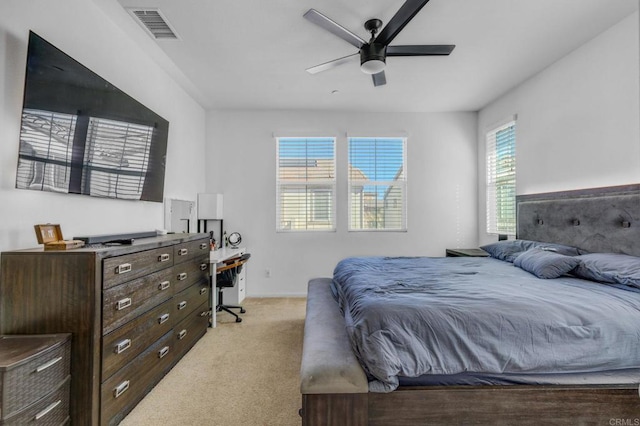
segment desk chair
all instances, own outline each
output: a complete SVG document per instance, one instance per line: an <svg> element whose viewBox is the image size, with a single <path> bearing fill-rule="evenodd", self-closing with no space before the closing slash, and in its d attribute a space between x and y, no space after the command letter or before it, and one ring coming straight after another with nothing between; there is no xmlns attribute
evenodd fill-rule
<svg viewBox="0 0 640 426"><path fill-rule="evenodd" d="M227 312L235 317L237 322L241 322L243 320L238 315L230 309L239 309L241 314L247 312L242 306L234 305L225 305L223 302L223 289L233 287L235 286L238 278L238 274L242 271L243 266L247 262L251 255L248 252L238 257L227 260L223 266L218 267L216 271L217 275L216 280L216 285L218 293L218 299L216 308L216 312L223 311Z"/></svg>

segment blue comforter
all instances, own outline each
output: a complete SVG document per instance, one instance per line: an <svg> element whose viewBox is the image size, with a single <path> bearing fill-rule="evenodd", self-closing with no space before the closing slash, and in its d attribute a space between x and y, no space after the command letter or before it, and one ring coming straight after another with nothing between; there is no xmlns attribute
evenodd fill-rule
<svg viewBox="0 0 640 426"><path fill-rule="evenodd" d="M606 285L570 277L548 280L539 279L509 263L489 258L402 258L362 257L345 259L336 266L333 280L334 292L345 317L347 331L356 354L370 378L370 390L374 392L392 392L398 385L398 376L413 377L429 374L487 373L492 374L509 373L522 374L596 372L640 367L640 294Z"/></svg>

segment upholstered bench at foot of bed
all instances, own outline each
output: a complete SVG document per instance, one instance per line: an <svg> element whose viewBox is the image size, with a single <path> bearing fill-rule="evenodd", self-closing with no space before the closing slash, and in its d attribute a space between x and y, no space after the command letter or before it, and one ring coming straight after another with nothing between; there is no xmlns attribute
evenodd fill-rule
<svg viewBox="0 0 640 426"><path fill-rule="evenodd" d="M308 289L301 369L302 416L304 425L337 424L360 424L362 418L366 418L368 384L366 376L352 351L340 312L331 292L331 278L317 278L309 281Z"/></svg>

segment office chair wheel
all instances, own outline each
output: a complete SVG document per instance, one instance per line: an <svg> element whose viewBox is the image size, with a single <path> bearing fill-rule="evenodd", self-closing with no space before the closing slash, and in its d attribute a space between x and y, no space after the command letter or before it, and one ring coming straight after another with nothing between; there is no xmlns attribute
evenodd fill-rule
<svg viewBox="0 0 640 426"><path fill-rule="evenodd" d="M242 318L238 317L237 317L235 321L239 323L240 322L242 322Z"/></svg>
<svg viewBox="0 0 640 426"><path fill-rule="evenodd" d="M245 312L246 314L246 310L243 308L241 308L240 311L240 313L244 314Z"/></svg>

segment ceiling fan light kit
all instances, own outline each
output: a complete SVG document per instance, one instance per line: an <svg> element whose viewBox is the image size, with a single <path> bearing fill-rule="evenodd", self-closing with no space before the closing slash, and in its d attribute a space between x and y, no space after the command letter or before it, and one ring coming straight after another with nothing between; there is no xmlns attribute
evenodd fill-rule
<svg viewBox="0 0 640 426"><path fill-rule="evenodd" d="M330 32L359 49L361 69L364 73L372 75L374 87L386 84L385 68L387 56L445 56L450 54L456 45L416 45L388 46L392 41L429 0L407 0L400 8L383 29L377 34L383 23L378 19L370 19L365 22L364 29L372 35L369 43L360 37L314 9L308 10L302 17ZM308 73L315 74L350 61L357 55L353 54L306 69Z"/></svg>
<svg viewBox="0 0 640 426"><path fill-rule="evenodd" d="M384 70L386 63L386 46L373 43L370 44L363 45L360 51L361 69L364 73L371 74L376 74Z"/></svg>

